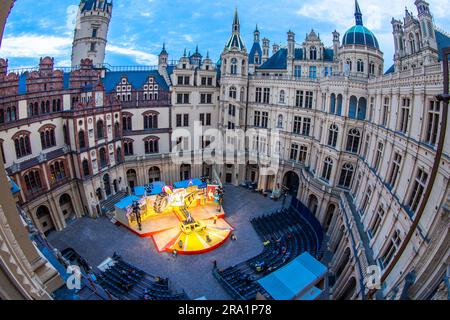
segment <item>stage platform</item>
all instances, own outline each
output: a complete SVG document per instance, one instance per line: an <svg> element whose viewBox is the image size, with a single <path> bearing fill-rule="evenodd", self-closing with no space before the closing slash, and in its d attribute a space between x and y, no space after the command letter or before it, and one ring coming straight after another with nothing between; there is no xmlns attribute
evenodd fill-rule
<svg viewBox="0 0 450 320"><path fill-rule="evenodd" d="M223 211L217 212L215 204L212 203L201 206L189 208L189 211L193 219L205 227L204 230L187 234L181 231L179 216L176 209L171 210L160 215L149 218L142 222L142 230L139 230L136 223L127 226L119 222L118 223L124 226L137 235L141 237L147 237L151 238L159 252L172 252L175 250L180 254L199 254L211 251L222 245L231 235L233 228L224 218L225 214Z"/></svg>

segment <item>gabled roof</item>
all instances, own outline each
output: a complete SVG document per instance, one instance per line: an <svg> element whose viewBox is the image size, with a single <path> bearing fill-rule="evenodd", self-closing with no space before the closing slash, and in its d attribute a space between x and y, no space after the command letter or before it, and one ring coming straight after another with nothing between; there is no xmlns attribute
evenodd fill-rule
<svg viewBox="0 0 450 320"><path fill-rule="evenodd" d="M154 77L157 84L164 90L168 90L169 88L163 77L159 73L156 69L151 71L127 71L123 72L119 71L106 72L105 78L102 80L107 93L114 91L116 87L120 82L123 77L126 77L128 81L132 86L133 89L142 89L144 84L146 83L149 77Z"/></svg>
<svg viewBox="0 0 450 320"><path fill-rule="evenodd" d="M385 73L385 75L390 74L395 72L395 65L393 64Z"/></svg>
<svg viewBox="0 0 450 320"><path fill-rule="evenodd" d="M249 64L254 64L255 62L254 58L256 53L258 54L260 60L258 61L261 61L262 54L262 50L259 42L254 42L254 43L251 49L249 56Z"/></svg>
<svg viewBox="0 0 450 320"><path fill-rule="evenodd" d="M435 35L437 43L439 54L439 60L442 61L442 49L448 47L450 47L450 37L447 35L441 32L442 31L435 30Z"/></svg>
<svg viewBox="0 0 450 320"><path fill-rule="evenodd" d="M261 70L287 70L287 48L282 48L273 55L261 66L256 69ZM323 61L333 61L334 57L334 53L333 49L324 49L324 57ZM295 48L294 60L298 61L303 60L303 48Z"/></svg>

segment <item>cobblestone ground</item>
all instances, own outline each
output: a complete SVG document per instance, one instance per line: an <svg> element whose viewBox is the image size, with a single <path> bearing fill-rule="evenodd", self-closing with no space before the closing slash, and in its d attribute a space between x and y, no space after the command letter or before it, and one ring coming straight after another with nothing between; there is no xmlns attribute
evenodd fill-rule
<svg viewBox="0 0 450 320"><path fill-rule="evenodd" d="M116 226L105 218L94 219L90 218L79 219L70 224L64 231L51 233L48 237L49 242L60 250L71 246L93 266L97 266L116 251L127 261L150 274L169 278L173 286L177 290L184 289L190 298L194 299L204 296L209 300L225 300L231 298L212 275L212 261L217 260L219 267L227 267L244 261L258 254L264 247L248 219L282 207L282 201L276 202L240 187L225 186L224 209L226 213L226 219L235 229L237 241L228 240L223 246L207 254L186 256L180 255L176 258L167 253L158 253L150 238L141 238L133 234L123 227Z"/></svg>

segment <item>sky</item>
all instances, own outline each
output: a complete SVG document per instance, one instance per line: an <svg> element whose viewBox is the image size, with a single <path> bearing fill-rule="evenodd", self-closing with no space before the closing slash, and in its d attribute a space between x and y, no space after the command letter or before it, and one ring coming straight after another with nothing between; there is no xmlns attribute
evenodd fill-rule
<svg viewBox="0 0 450 320"><path fill-rule="evenodd" d="M106 55L106 62L113 66L150 65L157 65L157 57L164 41L170 58L176 60L181 57L185 48L193 52L197 44L204 57L209 50L211 59L217 61L230 34L234 8L238 8L241 25L241 33L249 52L253 42L253 32L257 23L262 37L268 37L271 42L286 46L288 30L296 32L297 47L301 45L307 33L313 29L319 34L326 47L332 46L332 31L337 30L341 35L341 39L347 29L354 25L354 0L189 0L114 0L113 17L110 25ZM9 68L36 67L40 57L49 56L54 57L57 66L70 66L71 47L76 11L80 0L17 0L8 19L0 52L0 57L9 58ZM362 11L364 23L377 37L385 59L385 70L392 66L393 42L391 22L392 17L404 18L405 6L417 16L414 0L358 0ZM437 27L450 33L450 20L446 15L450 10L450 0L428 0Z"/></svg>

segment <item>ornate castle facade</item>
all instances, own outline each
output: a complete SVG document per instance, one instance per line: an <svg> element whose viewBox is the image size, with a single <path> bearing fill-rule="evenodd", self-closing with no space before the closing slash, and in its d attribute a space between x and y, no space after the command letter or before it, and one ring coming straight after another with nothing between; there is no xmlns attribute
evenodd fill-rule
<svg viewBox="0 0 450 320"><path fill-rule="evenodd" d="M103 67L108 28L113 8L109 1L84 0L80 3L77 28L74 37L71 70L55 70L53 58L41 58L38 69L23 73L8 73L8 60L0 59L0 146L7 174L17 186L14 190L16 198L42 234L64 229L71 220L83 216L98 216L110 210L113 204L136 186L159 180L169 183L196 176L213 176L237 186L247 180L257 183L259 189L270 190L283 186L309 207L326 231L324 260L330 268L329 297L333 299L362 299L370 293L367 284L371 266L377 266L385 278L376 298L398 298L426 299L448 290L450 145L446 139L440 165L434 169L442 119L442 105L435 97L443 91L441 48L450 46L450 36L435 29L428 4L422 0L415 0L418 16L407 11L403 20L392 20L395 49L394 65L384 74L384 58L376 36L364 26L363 17L357 1L355 8L355 25L342 36L334 30L332 46L326 46L313 29L298 47L294 31L287 32L287 46L273 45L271 55L270 40L261 38L257 27L249 52L241 36L239 18L236 10L230 36L217 63L202 56L197 48L193 54L184 54L177 62L171 63L165 45L159 56L158 66L117 69ZM204 130L216 129L223 133L239 129L261 133L261 137L248 140L243 150L263 156L278 155L277 170L267 171L259 161L241 163L213 161L214 137L205 134L193 141L195 126L200 123ZM179 150L193 158L199 156L203 161L174 163L171 155ZM434 180L428 203L421 203L432 176ZM224 143L233 145L236 141L227 139Z"/></svg>

